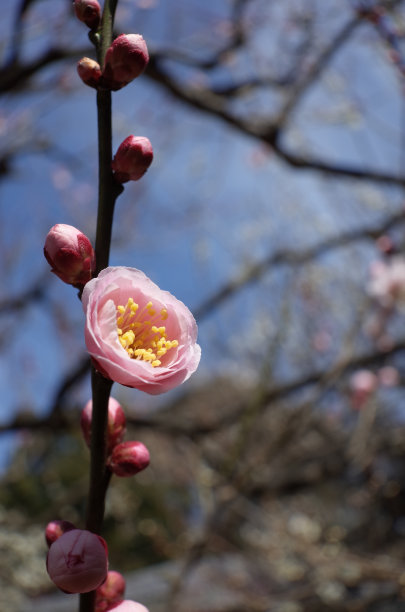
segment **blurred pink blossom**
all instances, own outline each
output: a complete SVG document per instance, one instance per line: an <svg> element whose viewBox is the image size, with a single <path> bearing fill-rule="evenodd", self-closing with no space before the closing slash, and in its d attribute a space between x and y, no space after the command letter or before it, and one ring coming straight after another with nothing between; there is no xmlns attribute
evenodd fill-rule
<svg viewBox="0 0 405 612"><path fill-rule="evenodd" d="M396 256L391 258L388 262L377 261L372 264L370 271L371 279L368 286L368 293L374 298L385 308L391 308L395 306L405 308L405 259L401 256Z"/></svg>
<svg viewBox="0 0 405 612"><path fill-rule="evenodd" d="M123 600L117 604L113 604L113 606L108 608L109 611L120 612L150 612L147 608L141 604L130 600Z"/></svg>
<svg viewBox="0 0 405 612"><path fill-rule="evenodd" d="M122 598L125 592L125 580L121 573L114 571L108 571L107 577L104 583L96 589L96 599L95 612L103 612L112 609L113 604L117 605L122 602Z"/></svg>
<svg viewBox="0 0 405 612"><path fill-rule="evenodd" d="M391 366L383 366L378 372L378 378L381 385L388 387L394 387L398 385L400 381L400 376L398 371L395 367Z"/></svg>
<svg viewBox="0 0 405 612"><path fill-rule="evenodd" d="M101 16L101 8L99 2L96 0L74 0L74 7L75 13L77 18L84 23L91 29L96 29L99 24Z"/></svg>
<svg viewBox="0 0 405 612"><path fill-rule="evenodd" d="M72 530L77 528L70 522L63 520L55 520L48 523L45 529L45 537L48 547L61 536L68 531Z"/></svg>
<svg viewBox="0 0 405 612"><path fill-rule="evenodd" d="M374 373L365 369L355 371L350 380L351 400L354 409L359 410L363 407L371 396L376 390L378 386L378 378Z"/></svg>
<svg viewBox="0 0 405 612"><path fill-rule="evenodd" d="M57 587L68 593L84 593L94 590L101 585L107 575L108 563L106 542L101 537L87 530L74 529L66 532L53 542L49 549L47 560L47 570L50 577Z"/></svg>
<svg viewBox="0 0 405 612"><path fill-rule="evenodd" d="M85 341L96 368L106 377L125 386L136 388L153 395L165 392L183 383L196 369L200 360L201 350L197 342L197 326L194 318L186 306L167 291L163 291L139 270L125 267L110 267L101 271L98 277L92 280L85 286L82 298L83 308L86 314L85 333Z"/></svg>

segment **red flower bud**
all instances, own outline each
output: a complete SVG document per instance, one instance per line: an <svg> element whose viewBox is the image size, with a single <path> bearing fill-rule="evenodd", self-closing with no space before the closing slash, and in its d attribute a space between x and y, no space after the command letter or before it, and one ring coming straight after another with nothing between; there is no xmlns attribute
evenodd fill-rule
<svg viewBox="0 0 405 612"><path fill-rule="evenodd" d="M114 398L110 397L108 405L108 423L107 436L108 454L110 454L114 447L122 441L126 430L126 419L125 414L120 404ZM80 423L82 431L86 443L90 448L91 436L92 408L92 400L89 400L81 413L81 418Z"/></svg>
<svg viewBox="0 0 405 612"><path fill-rule="evenodd" d="M77 229L72 226L63 224L57 224L51 228L47 235L44 247L44 254L54 273L63 281L76 287L81 288L91 279L95 266L95 257L92 245L87 237Z"/></svg>
<svg viewBox="0 0 405 612"><path fill-rule="evenodd" d="M77 67L77 71L82 81L87 85L94 88L97 88L100 80L101 74L101 70L99 64L95 61L89 58L85 57L78 62Z"/></svg>
<svg viewBox="0 0 405 612"><path fill-rule="evenodd" d="M107 464L113 473L120 477L127 477L132 476L145 469L149 466L150 458L149 451L142 442L136 441L126 441L115 446Z"/></svg>
<svg viewBox="0 0 405 612"><path fill-rule="evenodd" d="M49 522L45 529L45 537L48 547L62 535L66 532L76 528L71 522L63 520L56 520Z"/></svg>
<svg viewBox="0 0 405 612"><path fill-rule="evenodd" d="M74 529L66 532L53 543L48 551L47 562L47 570L50 577L57 587L68 593L84 593L94 590L102 584L106 577L108 567L107 546L103 538L87 530Z"/></svg>
<svg viewBox="0 0 405 612"><path fill-rule="evenodd" d="M148 138L144 137L137 137L130 135L120 145L115 155L111 165L114 171L116 180L121 183L131 180L139 180L146 172L153 160L153 151L152 146Z"/></svg>
<svg viewBox="0 0 405 612"><path fill-rule="evenodd" d="M113 42L106 52L105 61L102 78L102 82L103 86L114 91L119 90L141 74L145 69L149 60L149 56L146 44L142 36L138 34L120 34Z"/></svg>
<svg viewBox="0 0 405 612"><path fill-rule="evenodd" d="M105 582L96 589L96 599L95 612L103 612L110 609L113 604L118 605L122 600L125 590L125 579L119 572L113 571L109 571Z"/></svg>
<svg viewBox="0 0 405 612"><path fill-rule="evenodd" d="M74 8L76 16L79 20L85 23L90 29L95 30L98 26L100 21L101 13L101 8L99 2L96 0L74 0Z"/></svg>

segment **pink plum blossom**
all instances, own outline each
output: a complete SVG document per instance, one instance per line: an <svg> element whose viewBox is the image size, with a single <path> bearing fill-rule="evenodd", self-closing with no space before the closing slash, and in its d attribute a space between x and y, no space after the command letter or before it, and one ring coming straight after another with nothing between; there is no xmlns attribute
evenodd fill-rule
<svg viewBox="0 0 405 612"><path fill-rule="evenodd" d="M96 29L99 25L101 14L101 8L99 2L96 0L74 0L74 7L75 13L77 18L84 23L91 29Z"/></svg>
<svg viewBox="0 0 405 612"><path fill-rule="evenodd" d="M79 230L71 225L61 224L56 224L49 231L46 238L44 248L44 254L54 273L63 281L78 288L82 288L85 283L90 279L95 268L95 256L93 248L89 239Z"/></svg>
<svg viewBox="0 0 405 612"><path fill-rule="evenodd" d="M120 477L129 477L134 475L147 468L150 462L150 458L149 451L143 443L138 441L127 441L115 446L107 464L113 473Z"/></svg>
<svg viewBox="0 0 405 612"><path fill-rule="evenodd" d="M149 61L149 56L146 43L142 36L138 34L120 34L113 42L106 52L105 60L102 79L104 86L115 91L123 87L143 73Z"/></svg>
<svg viewBox="0 0 405 612"><path fill-rule="evenodd" d="M405 258L398 256L394 256L386 263L382 261L375 261L370 270L371 278L368 288L369 294L374 298L385 308L391 308L395 306L405 308Z"/></svg>
<svg viewBox="0 0 405 612"><path fill-rule="evenodd" d="M145 173L149 167L153 159L153 151L152 146L148 138L130 135L121 143L115 155L111 165L114 172L115 177L118 182L123 183L131 180L135 181L140 179Z"/></svg>
<svg viewBox="0 0 405 612"><path fill-rule="evenodd" d="M49 548L55 540L68 531L76 529L75 525L68 521L64 520L53 520L46 525L45 532L45 538Z"/></svg>
<svg viewBox="0 0 405 612"><path fill-rule="evenodd" d="M107 578L103 584L96 589L96 599L95 612L103 612L111 609L113 605L117 605L122 602L126 587L125 580L121 573L114 571L108 571Z"/></svg>
<svg viewBox="0 0 405 612"><path fill-rule="evenodd" d="M139 603L135 602L131 600L123 600L117 604L113 604L112 606L108 608L108 611L121 612L150 612L146 607Z"/></svg>
<svg viewBox="0 0 405 612"><path fill-rule="evenodd" d="M103 538L87 530L75 529L66 532L53 542L49 549L47 559L47 570L50 577L57 587L68 593L84 593L94 590L102 584L107 575L108 566L107 547Z"/></svg>
<svg viewBox="0 0 405 612"><path fill-rule="evenodd" d="M92 59L87 57L83 57L77 64L77 71L79 76L84 83L90 87L97 88L100 80L101 74L101 70L100 66L96 61Z"/></svg>
<svg viewBox="0 0 405 612"><path fill-rule="evenodd" d="M82 297L83 308L86 315L85 338L87 349L98 371L106 377L123 385L141 390L154 395L168 391L186 381L196 369L200 360L201 350L197 342L197 326L194 318L186 306L167 291L163 291L139 270L125 267L110 267L101 271L99 276L86 284Z"/></svg>
<svg viewBox="0 0 405 612"><path fill-rule="evenodd" d="M126 430L126 419L125 414L121 406L117 400L111 397L110 396L108 406L107 444L107 450L110 454L115 445L119 444L123 440ZM80 423L82 431L86 443L90 448L91 438L92 408L92 400L89 400L81 413Z"/></svg>
<svg viewBox="0 0 405 612"><path fill-rule="evenodd" d="M383 366L378 372L378 377L379 381L383 386L388 387L393 387L397 386L400 382L400 375L398 371L395 367L391 366Z"/></svg>
<svg viewBox="0 0 405 612"><path fill-rule="evenodd" d="M377 389L378 385L378 378L371 370L362 369L355 372L352 376L350 380L351 397L353 408L360 411Z"/></svg>

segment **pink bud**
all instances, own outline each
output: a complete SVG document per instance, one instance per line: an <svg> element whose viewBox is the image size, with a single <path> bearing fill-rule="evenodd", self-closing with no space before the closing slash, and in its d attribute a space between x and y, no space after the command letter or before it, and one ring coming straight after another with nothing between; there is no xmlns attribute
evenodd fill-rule
<svg viewBox="0 0 405 612"><path fill-rule="evenodd" d="M111 166L115 173L115 177L118 182L123 183L132 180L139 180L145 173L152 162L153 158L153 151L152 146L148 138L144 137L137 137L130 135L122 142L117 151Z"/></svg>
<svg viewBox="0 0 405 612"><path fill-rule="evenodd" d="M125 579L119 572L113 571L109 571L106 580L101 586L97 588L96 595L96 601L95 612L103 612L111 608L113 604L118 605L122 600L125 590Z"/></svg>
<svg viewBox="0 0 405 612"><path fill-rule="evenodd" d="M121 612L150 612L146 607L139 603L135 602L131 600L123 600L117 604L113 604L112 607L107 608L108 611Z"/></svg>
<svg viewBox="0 0 405 612"><path fill-rule="evenodd" d="M93 88L97 88L100 80L101 74L101 70L99 64L95 61L89 58L85 57L78 62L77 67L77 71L80 77L85 84Z"/></svg>
<svg viewBox="0 0 405 612"><path fill-rule="evenodd" d="M126 419L125 414L121 406L117 400L111 397L110 396L108 406L108 422L107 437L108 453L110 453L114 447L122 441L126 430ZM86 443L90 448L91 438L92 406L92 400L89 400L81 413L81 418L80 423L82 431Z"/></svg>
<svg viewBox="0 0 405 612"><path fill-rule="evenodd" d="M74 0L74 8L76 16L79 20L85 23L89 28L93 30L97 28L99 24L101 15L101 8L99 2L96 0Z"/></svg>
<svg viewBox="0 0 405 612"><path fill-rule="evenodd" d="M66 532L76 528L71 522L63 520L56 520L49 522L45 529L45 537L48 547L61 536Z"/></svg>
<svg viewBox="0 0 405 612"><path fill-rule="evenodd" d="M113 42L106 52L102 81L104 87L115 91L120 89L139 76L145 69L149 60L149 56L146 44L142 36L138 34L120 34Z"/></svg>
<svg viewBox="0 0 405 612"><path fill-rule="evenodd" d="M72 226L63 224L57 224L50 229L47 236L44 247L44 254L54 273L63 281L76 287L81 288L90 280L95 267L95 257L93 249L89 239L81 232Z"/></svg>
<svg viewBox="0 0 405 612"><path fill-rule="evenodd" d="M118 476L123 477L127 477L132 476L145 469L148 467L150 460L149 452L143 443L136 441L127 441L115 446L109 459L108 464L112 472Z"/></svg>
<svg viewBox="0 0 405 612"><path fill-rule="evenodd" d="M398 370L392 366L383 366L378 372L378 376L379 382L383 385L387 387L393 387L397 386L400 382L400 376Z"/></svg>
<svg viewBox="0 0 405 612"><path fill-rule="evenodd" d="M361 410L375 391L377 390L378 384L378 378L374 373L365 369L355 371L350 380L351 396L352 405L355 410Z"/></svg>
<svg viewBox="0 0 405 612"><path fill-rule="evenodd" d="M101 585L107 576L108 562L108 556L107 546L103 538L87 530L74 529L66 532L55 541L50 547L47 558L47 570L50 577L57 587L68 593L84 593L94 590Z"/></svg>

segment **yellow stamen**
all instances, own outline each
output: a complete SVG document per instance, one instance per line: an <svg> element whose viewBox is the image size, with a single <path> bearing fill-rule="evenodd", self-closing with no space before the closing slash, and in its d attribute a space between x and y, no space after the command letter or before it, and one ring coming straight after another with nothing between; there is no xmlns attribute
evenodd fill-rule
<svg viewBox="0 0 405 612"><path fill-rule="evenodd" d="M155 323L156 317L156 311L153 307L153 303L150 300L144 307L140 308L138 304L134 302L133 298L129 298L126 305L118 305L116 309L117 311L117 332L120 343L127 353L130 358L144 361L149 363L153 367L158 367L162 365L160 358L164 356L172 348L178 346L178 340L168 340L165 326L158 327ZM169 316L166 309L162 308L160 311L161 320L166 320Z"/></svg>

